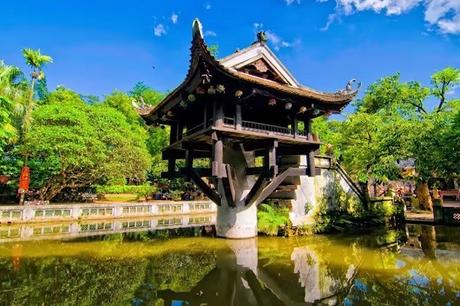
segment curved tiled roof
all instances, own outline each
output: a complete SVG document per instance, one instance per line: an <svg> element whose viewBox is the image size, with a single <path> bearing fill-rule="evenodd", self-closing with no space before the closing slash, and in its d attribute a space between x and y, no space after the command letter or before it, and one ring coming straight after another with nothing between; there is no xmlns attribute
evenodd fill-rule
<svg viewBox="0 0 460 306"><path fill-rule="evenodd" d="M204 40L201 28L201 24L197 18L193 23L193 37L191 49L191 56L189 68L186 78L177 88L170 93L155 107L151 109L145 109L139 112L143 118L147 119L151 115L162 108L184 88L194 75L197 69L199 58L203 60L208 64L226 76L252 84L268 90L276 91L283 94L289 95L293 98L305 98L318 101L326 105L328 104L337 107L342 107L349 103L356 95L358 90L343 90L333 93L322 92L303 86L293 86L266 79L242 72L230 67L226 67L210 53Z"/></svg>

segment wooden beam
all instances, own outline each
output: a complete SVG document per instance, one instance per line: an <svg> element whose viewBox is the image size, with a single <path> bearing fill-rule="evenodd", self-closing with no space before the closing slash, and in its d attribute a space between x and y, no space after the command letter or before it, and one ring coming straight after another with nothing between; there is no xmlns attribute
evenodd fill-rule
<svg viewBox="0 0 460 306"><path fill-rule="evenodd" d="M177 133L176 140L181 140L183 137L183 122L179 121L181 122L178 122Z"/></svg>
<svg viewBox="0 0 460 306"><path fill-rule="evenodd" d="M294 138L296 138L298 134L298 122L297 118L294 117L293 120L292 127Z"/></svg>
<svg viewBox="0 0 460 306"><path fill-rule="evenodd" d="M309 137L307 138L310 139L311 139L310 135L312 134L312 121L309 117L308 119L304 121L304 132L305 136Z"/></svg>
<svg viewBox="0 0 460 306"><path fill-rule="evenodd" d="M255 201L255 204L258 205L261 203L276 190L281 183L289 176L294 176L305 175L306 168L289 168L285 170L285 171L274 178L272 180L260 193Z"/></svg>
<svg viewBox="0 0 460 306"><path fill-rule="evenodd" d="M188 149L187 151L186 149L185 158L186 168L188 169L192 169L193 167L193 151L192 149Z"/></svg>
<svg viewBox="0 0 460 306"><path fill-rule="evenodd" d="M214 127L220 128L223 126L224 122L224 114L223 105L222 101L214 101L213 106L213 107Z"/></svg>
<svg viewBox="0 0 460 306"><path fill-rule="evenodd" d="M185 141L184 140L181 144L181 147L186 150L201 151L207 152L211 152L212 148L212 146L208 144L204 143L200 143Z"/></svg>
<svg viewBox="0 0 460 306"><path fill-rule="evenodd" d="M263 189L268 181L268 177L266 173L262 173L258 178L254 185L252 187L248 194L246 196L244 201L246 206L253 202L260 194Z"/></svg>
<svg viewBox="0 0 460 306"><path fill-rule="evenodd" d="M273 140L269 147L266 150L265 156L264 159L264 171L269 174L270 177L274 177L277 175L278 171L278 167L276 161L276 149L279 143L275 140Z"/></svg>
<svg viewBox="0 0 460 306"><path fill-rule="evenodd" d="M219 194L213 189L209 187L209 185L205 182L203 180L196 171L192 168L191 169L187 169L187 174L189 177L207 197L215 203L220 206L221 204L221 198Z"/></svg>
<svg viewBox="0 0 460 306"><path fill-rule="evenodd" d="M173 157L172 157L168 159L168 174L171 176L173 176L175 171L176 161L177 160Z"/></svg>
<svg viewBox="0 0 460 306"><path fill-rule="evenodd" d="M201 177L211 177L212 175L212 170L209 168L193 168L194 171ZM183 176L187 174L188 172L187 168L180 168L179 171L179 173Z"/></svg>
<svg viewBox="0 0 460 306"><path fill-rule="evenodd" d="M308 153L308 169L309 169L308 173L310 177L314 177L316 174L315 157L315 152L316 151L312 150Z"/></svg>
<svg viewBox="0 0 460 306"><path fill-rule="evenodd" d="M170 144L174 144L177 140L177 132L178 126L177 122L175 122L171 124L170 129Z"/></svg>
<svg viewBox="0 0 460 306"><path fill-rule="evenodd" d="M223 187L225 195L227 202L230 207L235 207L235 191L232 174L231 168L229 164L225 164L226 177L222 178Z"/></svg>
<svg viewBox="0 0 460 306"><path fill-rule="evenodd" d="M242 128L242 114L241 105L238 103L236 103L235 108L235 118L236 130L241 130Z"/></svg>
<svg viewBox="0 0 460 306"><path fill-rule="evenodd" d="M275 139L260 139L262 140L250 141L244 142L243 145L245 151L258 151L265 150L267 147L272 146Z"/></svg>
<svg viewBox="0 0 460 306"><path fill-rule="evenodd" d="M246 169L246 175L259 175L263 173L264 173L264 167L249 167L247 168Z"/></svg>
<svg viewBox="0 0 460 306"><path fill-rule="evenodd" d="M224 167L223 162L223 143L222 139L219 139L218 134L214 132L212 136L213 140L212 151L212 175L218 178L222 178L226 176Z"/></svg>
<svg viewBox="0 0 460 306"><path fill-rule="evenodd" d="M162 153L162 159L165 160L169 160L170 158L181 159L185 159L185 152L187 151L180 149L164 149ZM211 152L199 151L194 151L193 153L193 157L196 158L211 158Z"/></svg>

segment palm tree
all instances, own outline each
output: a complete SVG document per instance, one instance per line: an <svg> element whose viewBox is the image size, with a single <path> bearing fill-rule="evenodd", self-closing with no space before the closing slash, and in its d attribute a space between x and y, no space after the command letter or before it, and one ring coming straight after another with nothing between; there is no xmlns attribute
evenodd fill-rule
<svg viewBox="0 0 460 306"><path fill-rule="evenodd" d="M23 110L21 133L22 140L25 142L25 140L27 133L30 128L32 119L32 111L35 107L34 94L36 81L44 80L45 75L42 69L46 64L54 62L50 56L41 54L40 50L36 50L28 48L22 50L26 64L32 68L31 76L31 80L30 93Z"/></svg>
<svg viewBox="0 0 460 306"><path fill-rule="evenodd" d="M36 50L28 48L23 50L23 56L27 65L32 68L31 77L31 81L30 90L28 98L22 106L20 110L21 115L20 134L20 140L27 151L27 135L31 125L32 121L32 112L36 105L34 98L35 82L45 79L45 75L42 69L46 64L51 63L53 60L50 56L41 54L40 50ZM27 169L28 159L28 154L26 150L24 153L24 163L23 170ZM20 206L24 203L25 190L20 190Z"/></svg>

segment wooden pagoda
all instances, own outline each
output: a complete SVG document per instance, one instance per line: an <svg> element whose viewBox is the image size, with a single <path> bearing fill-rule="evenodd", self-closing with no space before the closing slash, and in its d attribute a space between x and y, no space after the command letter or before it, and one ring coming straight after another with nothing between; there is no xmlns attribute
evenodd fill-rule
<svg viewBox="0 0 460 306"><path fill-rule="evenodd" d="M315 176L314 156L320 145L319 138L311 131L311 120L316 117L341 111L356 96L357 90L352 88L354 80L349 81L345 89L332 93L321 92L301 86L267 46L267 41L263 32L257 34L257 41L248 47L220 60L211 54L204 41L200 22L196 19L193 23L190 67L185 80L153 109L139 110L146 123L155 126L170 125L170 144L163 152L163 158L168 161L168 171L163 175L170 178L184 176L190 179L218 206L217 230L219 235L234 238L250 237L256 235L256 206L265 199L289 176ZM307 156L307 166L279 165L280 157L293 156ZM209 167L195 167L198 159L209 161ZM186 160L183 168L178 167L177 160Z"/></svg>

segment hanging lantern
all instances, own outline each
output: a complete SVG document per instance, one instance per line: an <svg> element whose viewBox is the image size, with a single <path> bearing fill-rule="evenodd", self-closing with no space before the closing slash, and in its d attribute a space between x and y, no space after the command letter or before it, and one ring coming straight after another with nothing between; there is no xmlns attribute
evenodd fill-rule
<svg viewBox="0 0 460 306"><path fill-rule="evenodd" d="M209 93L207 94L214 95L216 92L216 88L215 90L214 86L211 86L209 87L207 92Z"/></svg>
<svg viewBox="0 0 460 306"><path fill-rule="evenodd" d="M174 115L173 111L169 110L169 112L168 110L166 116L169 117L173 117Z"/></svg>
<svg viewBox="0 0 460 306"><path fill-rule="evenodd" d="M196 89L196 93L199 94L205 94L206 92L206 90L202 87L197 87Z"/></svg>
<svg viewBox="0 0 460 306"><path fill-rule="evenodd" d="M292 103L289 102L285 104L285 108L286 110L290 110L292 107Z"/></svg>
<svg viewBox="0 0 460 306"><path fill-rule="evenodd" d="M196 96L193 94L189 94L187 98L189 100L187 101L194 102L196 101Z"/></svg>
<svg viewBox="0 0 460 306"><path fill-rule="evenodd" d="M271 106L275 106L277 104L277 100L274 98L270 98L268 101L268 105Z"/></svg>
<svg viewBox="0 0 460 306"><path fill-rule="evenodd" d="M221 84L218 84L216 87L217 94L218 93L225 93L225 86Z"/></svg>
<svg viewBox="0 0 460 306"><path fill-rule="evenodd" d="M236 98L240 98L243 94L243 91L242 90L239 90L235 91L235 96Z"/></svg>
<svg viewBox="0 0 460 306"><path fill-rule="evenodd" d="M303 114L304 113L307 111L307 107L303 106L299 108L299 113Z"/></svg>

